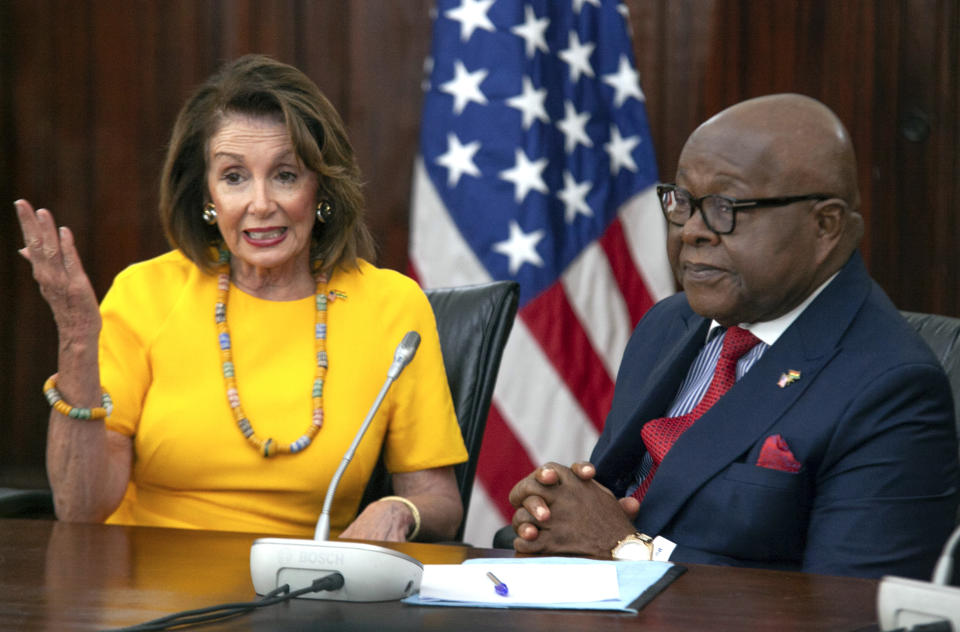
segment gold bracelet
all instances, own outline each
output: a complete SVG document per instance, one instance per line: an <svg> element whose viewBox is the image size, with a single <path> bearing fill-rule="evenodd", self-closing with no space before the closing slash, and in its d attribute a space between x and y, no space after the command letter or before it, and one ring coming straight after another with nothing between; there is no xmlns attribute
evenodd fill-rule
<svg viewBox="0 0 960 632"><path fill-rule="evenodd" d="M88 408L75 408L63 400L62 396L56 387L56 380L59 375L55 373L47 379L43 386L44 395L52 408L63 415L74 419L91 420L103 419L112 414L113 406L112 400L106 391L102 391L100 407Z"/></svg>
<svg viewBox="0 0 960 632"><path fill-rule="evenodd" d="M399 496L385 496L387 497L380 498L379 501L397 501L407 506L413 515L414 519L414 527L411 533L407 537L407 541L412 541L418 535L421 525L421 519L419 511L413 502L406 498Z"/></svg>

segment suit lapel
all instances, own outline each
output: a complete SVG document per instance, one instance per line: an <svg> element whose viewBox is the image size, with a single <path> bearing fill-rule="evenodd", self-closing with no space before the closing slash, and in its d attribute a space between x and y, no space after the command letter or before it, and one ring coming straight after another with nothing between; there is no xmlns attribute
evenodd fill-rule
<svg viewBox="0 0 960 632"><path fill-rule="evenodd" d="M838 352L840 339L866 297L871 282L856 253L838 276L787 330L736 385L678 439L660 466L644 500L637 525L647 533L657 533L663 530L693 493L710 479L749 450L779 420L814 381L821 370ZM800 371L802 378L785 389L778 386L780 375L790 370Z"/></svg>

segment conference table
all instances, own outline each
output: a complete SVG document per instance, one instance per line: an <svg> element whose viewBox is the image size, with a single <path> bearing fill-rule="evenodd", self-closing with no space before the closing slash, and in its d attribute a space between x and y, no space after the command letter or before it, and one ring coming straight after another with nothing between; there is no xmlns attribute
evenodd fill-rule
<svg viewBox="0 0 960 632"><path fill-rule="evenodd" d="M254 599L249 566L249 550L257 534L65 523L51 520L4 519L0 521L0 630L99 630L131 625L186 609ZM829 630L847 632L876 630L876 581L798 573L689 564L685 572L636 614L565 610L456 608L407 605L399 602L355 603L299 599L263 608L197 629L205 630L483 630L501 629L544 630L783 631ZM459 563L469 558L513 556L511 551L451 545L406 543L386 545L428 564Z"/></svg>

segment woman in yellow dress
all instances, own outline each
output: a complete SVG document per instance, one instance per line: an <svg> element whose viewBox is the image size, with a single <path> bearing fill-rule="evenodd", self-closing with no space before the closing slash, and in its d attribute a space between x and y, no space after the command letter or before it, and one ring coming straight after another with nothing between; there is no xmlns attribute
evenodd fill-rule
<svg viewBox="0 0 960 632"><path fill-rule="evenodd" d="M162 175L160 213L172 251L122 270L99 306L78 257L71 230L57 226L51 213L18 199L16 207L26 246L21 250L54 314L59 336L58 372L43 386L51 405L46 463L58 519L238 531L311 537L330 479L382 385L396 345L407 331L416 330L423 339L415 358L393 386L342 479L331 511L331 530L345 537L392 541L453 538L463 514L452 466L467 459L445 377L433 313L424 294L410 278L373 265L371 239L364 225L359 171L341 119L313 82L296 68L253 54L226 65L189 98L175 123ZM382 450L397 495L373 503L358 515L360 497Z"/></svg>

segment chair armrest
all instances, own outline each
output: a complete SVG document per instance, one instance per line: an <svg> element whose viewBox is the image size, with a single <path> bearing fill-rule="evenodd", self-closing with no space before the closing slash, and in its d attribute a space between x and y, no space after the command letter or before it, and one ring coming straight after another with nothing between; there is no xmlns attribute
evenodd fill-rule
<svg viewBox="0 0 960 632"><path fill-rule="evenodd" d="M50 490L40 489L28 489L0 488L0 517L7 518L55 518L52 493Z"/></svg>

